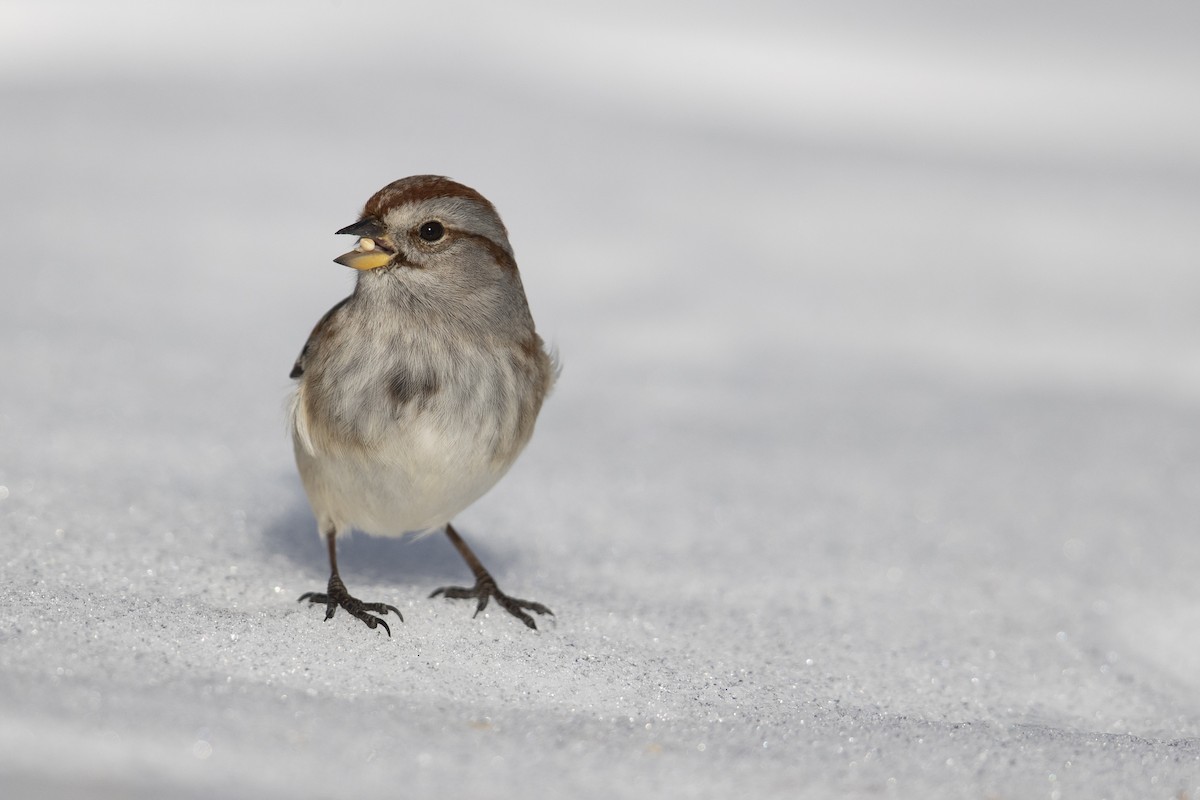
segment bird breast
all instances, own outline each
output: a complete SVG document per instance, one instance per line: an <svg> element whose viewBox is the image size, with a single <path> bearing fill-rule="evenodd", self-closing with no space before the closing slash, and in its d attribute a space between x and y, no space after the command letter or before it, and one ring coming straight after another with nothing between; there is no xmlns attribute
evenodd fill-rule
<svg viewBox="0 0 1200 800"><path fill-rule="evenodd" d="M527 346L429 340L422 342L397 334L388 345L364 348L360 337L357 360L348 357L343 348L321 347L300 381L292 406L292 428L298 465L308 493L320 515L374 534L396 534L441 525L486 492L504 475L530 437L548 382L548 364L538 338L535 358Z"/></svg>

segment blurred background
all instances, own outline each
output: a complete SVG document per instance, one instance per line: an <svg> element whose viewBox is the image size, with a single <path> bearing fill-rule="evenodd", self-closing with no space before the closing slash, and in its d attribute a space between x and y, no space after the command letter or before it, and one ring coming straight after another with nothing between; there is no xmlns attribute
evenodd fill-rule
<svg viewBox="0 0 1200 800"><path fill-rule="evenodd" d="M4 200L9 236L55 244L11 271L10 312L38 315L43 309L11 299L54 295L54 307L75 322L117 324L94 300L114 291L161 306L237 314L252 304L227 303L228 273L267 310L310 318L349 278L335 269L307 269L340 245L329 236L377 187L402 174L436 171L478 186L508 217L533 294L548 293L538 315L573 358L601 344L568 324L579 305L601 306L639 357L728 358L770 336L861 350L883 358L910 357L984 377L1038 370L1061 379L1163 383L1190 394L1195 388L1196 179L1200 163L1198 16L1194 3L1088 3L904 4L723 3L475 4L470 3L6 3L0 64L7 108ZM64 246L72 258L113 265L66 278L59 264ZM148 256L170 238L172 257ZM697 268L723 266L700 281Z"/></svg>
<svg viewBox="0 0 1200 800"><path fill-rule="evenodd" d="M1178 739L1200 735L1196 510L1200 492L1200 5L1190 2L657 3L115 2L5 2L0 9L0 536L8 549L0 661L16 711L0 738L49 771L54 755L20 733L34 721L59 736L72 694L33 688L65 652L90 694L132 701L141 684L122 684L128 641L163 657L156 680L209 675L250 688L338 685L332 672L288 673L266 632L281 619L300 649L325 631L289 599L324 582L324 557L295 476L282 416L289 368L316 319L351 289L353 275L330 261L347 247L335 236L376 189L405 174L444 173L491 198L508 224L539 331L561 351L565 371L528 452L502 485L462 517L485 561L579 626L562 632L601 654L640 654L649 674L600 669L575 688L618 717L670 713L709 735L710 685L754 662L760 671L738 700L778 737L841 742L813 708L864 708L883 719L1018 725ZM424 605L421 591L460 576L442 544L353 541L342 566L418 605L410 635L436 649L469 614ZM171 740L171 714L203 716L187 694L123 730L125 743ZM814 766L840 790L845 758L788 753L763 774ZM101 775L109 749L88 737L115 724L94 706L77 739ZM237 624L247 661L202 642L205 629ZM110 651L74 631L108 610ZM874 781L921 760L897 744ZM145 629L173 618L177 639L146 642ZM969 763L948 744L934 758L938 770ZM481 786L505 786L505 772L466 771ZM241 732L248 775L257 741L250 721ZM675 695L638 695L640 685L677 687ZM146 758L172 775L174 751ZM710 767L678 760L691 781ZM439 612L437 634L413 626ZM453 708L462 684L437 695Z"/></svg>

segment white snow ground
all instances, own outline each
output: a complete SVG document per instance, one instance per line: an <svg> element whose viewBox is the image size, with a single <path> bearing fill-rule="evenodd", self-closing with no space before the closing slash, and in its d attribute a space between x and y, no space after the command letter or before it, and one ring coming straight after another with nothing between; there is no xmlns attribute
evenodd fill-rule
<svg viewBox="0 0 1200 800"><path fill-rule="evenodd" d="M697 3L560 6L517 1L500 4L9 4L0 9L0 755L0 796L7 798L614 797L1200 798L1200 104L1195 3L954 4L740 4L736 13ZM507 615L425 598L431 588L468 577L445 539L346 541L341 566L353 591L404 610L392 638L294 601L327 580L326 561L293 467L282 414L291 363L315 319L347 291L353 276L330 261L347 244L333 235L385 181L421 171L449 174L490 196L509 224L539 328L560 347L566 371L519 466L458 522L506 589L548 603L558 616L533 634Z"/></svg>

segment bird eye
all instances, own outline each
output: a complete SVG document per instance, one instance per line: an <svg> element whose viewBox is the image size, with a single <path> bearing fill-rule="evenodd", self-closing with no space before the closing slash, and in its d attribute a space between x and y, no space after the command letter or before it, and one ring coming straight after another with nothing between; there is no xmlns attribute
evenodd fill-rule
<svg viewBox="0 0 1200 800"><path fill-rule="evenodd" d="M445 236L445 229L441 222L433 221L429 221L422 224L419 229L418 234L425 242L437 242Z"/></svg>

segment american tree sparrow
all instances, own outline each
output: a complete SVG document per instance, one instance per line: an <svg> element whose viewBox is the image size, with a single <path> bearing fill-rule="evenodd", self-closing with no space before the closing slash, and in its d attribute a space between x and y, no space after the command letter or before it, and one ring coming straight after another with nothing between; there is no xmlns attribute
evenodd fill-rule
<svg viewBox="0 0 1200 800"><path fill-rule="evenodd" d="M371 535L392 536L443 529L475 575L474 587L439 587L430 597L475 598L477 615L492 599L531 628L537 628L529 612L552 614L545 605L506 596L449 521L486 492L505 474L530 438L543 401L555 381L557 369L535 329L506 230L493 205L473 189L439 176L412 176L389 184L369 199L358 221L337 232L360 237L355 248L334 261L359 271L355 289L317 322L291 372L297 382L289 413L296 462L321 535L327 544L331 575L326 591L305 593L299 600L325 605L327 621L339 605L369 627L390 630L382 617L399 609L384 603L365 603L349 594L338 573L336 539L354 528Z"/></svg>

